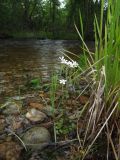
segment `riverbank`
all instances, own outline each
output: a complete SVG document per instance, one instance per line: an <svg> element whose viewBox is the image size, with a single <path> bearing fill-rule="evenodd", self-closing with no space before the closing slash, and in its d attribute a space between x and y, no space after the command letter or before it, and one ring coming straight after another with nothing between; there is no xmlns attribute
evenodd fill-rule
<svg viewBox="0 0 120 160"><path fill-rule="evenodd" d="M40 39L42 40L47 39L62 40L78 40L79 38L78 34L74 32L70 32L68 33L64 31L55 33L54 37L52 32L37 31L33 32L35 31L18 31L20 32L16 31L18 32L1 32L0 35L0 39L11 39L9 38L14 39Z"/></svg>
<svg viewBox="0 0 120 160"><path fill-rule="evenodd" d="M1 65L0 80L1 97L0 101L1 105L0 110L0 158L8 160L14 159L15 160L35 160L39 159L46 160L63 160L67 159L71 160L85 157L84 160L90 160L97 159L104 160L106 157L106 153L107 145L106 136L103 132L91 149L91 150L87 156L86 151L91 143L91 137L85 135L88 125L90 107L91 101L95 99L92 93L94 85L91 85L92 72L81 74L81 70L78 66L78 63L72 60L69 62L67 58L61 57L61 51L65 48L70 51L74 50L74 54L80 46L79 41L42 40L18 41L4 40L6 41L1 41L0 46ZM110 152L110 156L111 160L115 160L111 151ZM81 67L83 59L79 59L80 65ZM94 43L89 43L90 47ZM77 56L80 55L80 49ZM65 49L63 53L67 53ZM74 59L74 56L70 58Z"/></svg>

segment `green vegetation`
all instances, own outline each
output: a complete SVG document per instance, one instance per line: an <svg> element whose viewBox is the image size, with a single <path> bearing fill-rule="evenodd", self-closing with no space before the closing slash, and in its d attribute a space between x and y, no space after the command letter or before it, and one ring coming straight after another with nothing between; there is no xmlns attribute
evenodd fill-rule
<svg viewBox="0 0 120 160"><path fill-rule="evenodd" d="M102 159L113 160L111 159L120 160L120 58L119 54L120 50L120 4L119 0L97 1L87 0L82 1L78 0L65 0L65 7L61 7L59 0L43 0L39 1L25 0L21 0L18 2L11 0L10 1L6 0L6 2L0 2L0 9L1 23L1 34L8 33L16 38L34 38L32 37L43 39L47 38L56 39L77 39L79 37L82 43L83 54L78 56L68 51L64 50L63 55L59 57L61 67L58 74L54 74L51 79L51 83L48 85L42 86L40 79L36 79L28 80L28 86L29 87L36 92L38 88L38 95L41 99L40 103L28 103L32 109L32 114L26 114L36 118L36 114L39 114L38 110L42 108L45 113L50 113L44 118L48 118L47 124L39 123L47 128L52 125L53 140L55 145L60 144L64 142L68 145L68 141L72 143L66 153L69 151L70 156L70 160ZM85 42L87 40L95 40L95 51L91 53ZM72 54L78 58L77 62L71 59L66 53ZM45 104L48 107L45 112ZM47 91L43 91L44 86ZM44 106L40 104L44 102ZM4 104L1 108L5 108ZM77 33L74 32L76 28ZM103 148L104 152L100 149Z"/></svg>
<svg viewBox="0 0 120 160"><path fill-rule="evenodd" d="M76 128L76 125L66 116L68 115L62 115L58 121L57 120L56 124L55 128L56 126L56 131L57 135L62 136L60 135L65 136L66 136Z"/></svg>
<svg viewBox="0 0 120 160"><path fill-rule="evenodd" d="M0 2L0 37L4 37L25 38L37 38L44 39L48 38L55 39L78 39L78 37L75 31L74 24L73 25L74 20L75 22L79 27L79 10L80 10L83 18L85 38L90 39L94 39L93 28L94 14L96 13L98 18L100 14L100 4L98 1L94 2L91 0L82 0L84 1L76 0L64 0L64 5L62 5L60 0L21 0L17 1L13 0L6 0Z"/></svg>
<svg viewBox="0 0 120 160"><path fill-rule="evenodd" d="M101 154L101 145L106 151L102 158L106 159L105 157L112 159L119 160L120 158L120 153L119 149L120 141L119 142L120 136L120 130L119 126L120 122L119 118L120 114L120 97L119 99L120 93L120 61L119 57L120 47L120 11L119 13L120 8L120 4L119 0L109 0L107 8L107 17L105 21L103 21L104 17L104 6L105 8L104 0L101 0L101 5L100 20L96 15L94 20L95 40L95 53L91 53L85 43L83 36L83 31L80 33L76 25L76 29L80 37L83 44L84 57L82 57L82 64L76 65L72 71L71 70L72 63L76 62L72 60L69 61L63 57L61 59L61 63L63 64L63 68L62 75L64 75L64 79L60 83L64 85L64 89L67 89L70 97L69 85L71 84L77 88L79 84L82 80L87 83L87 87L83 89L78 98L83 94L84 95L85 90L88 91L88 87L90 92L89 99L82 108L77 108L77 112L79 113L77 117L77 136L79 143L79 156L75 159L85 159L90 153L94 155L96 151L98 155ZM63 124L65 118L63 115L63 119L59 121L56 127L57 132L64 133L64 126L62 129L61 124ZM82 120L83 125L82 128L79 128L78 122ZM81 17L81 28L84 29L84 25ZM64 107L64 112L68 112L68 108ZM70 67L67 70L65 66ZM72 94L74 94L74 90L72 90ZM85 67L85 63L87 67ZM102 141L104 138L104 142ZM64 103L65 105L65 98ZM82 132L79 131L82 130Z"/></svg>

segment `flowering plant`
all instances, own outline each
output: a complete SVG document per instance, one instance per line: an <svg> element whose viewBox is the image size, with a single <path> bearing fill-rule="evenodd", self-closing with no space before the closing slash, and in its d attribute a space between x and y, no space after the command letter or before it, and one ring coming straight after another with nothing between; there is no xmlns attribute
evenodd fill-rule
<svg viewBox="0 0 120 160"><path fill-rule="evenodd" d="M62 79L58 81L61 83L59 84L61 84L65 85L67 81L68 80Z"/></svg>
<svg viewBox="0 0 120 160"><path fill-rule="evenodd" d="M71 60L71 61L66 60L64 57L65 56L59 57L60 61L61 59L61 64L64 64L71 68L76 68L80 65L75 61Z"/></svg>

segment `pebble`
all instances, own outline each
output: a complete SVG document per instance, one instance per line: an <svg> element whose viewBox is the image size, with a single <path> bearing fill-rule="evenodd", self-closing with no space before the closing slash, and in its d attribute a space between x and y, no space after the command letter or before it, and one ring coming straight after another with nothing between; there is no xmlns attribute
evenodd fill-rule
<svg viewBox="0 0 120 160"><path fill-rule="evenodd" d="M33 108L26 113L26 118L33 122L37 122L40 121L40 122L44 121L47 117L44 113L34 108Z"/></svg>

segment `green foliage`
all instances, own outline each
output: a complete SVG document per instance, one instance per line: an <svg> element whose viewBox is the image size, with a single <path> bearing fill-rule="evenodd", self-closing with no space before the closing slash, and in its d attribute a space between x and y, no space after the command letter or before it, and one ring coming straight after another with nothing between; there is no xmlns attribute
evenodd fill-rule
<svg viewBox="0 0 120 160"><path fill-rule="evenodd" d="M50 97L52 108L52 112L54 115L55 104L56 92L58 85L57 86L58 76L57 75L53 75L51 80L50 91Z"/></svg>
<svg viewBox="0 0 120 160"><path fill-rule="evenodd" d="M107 14L107 18L104 23L104 0L101 0L101 10L100 19L95 16L94 28L95 30L95 53L93 54L89 51L80 33L76 26L76 28L86 50L88 50L89 56L88 60L89 66L87 70L91 83L91 95L89 107L86 111L86 115L88 122L86 127L85 132L84 142L82 147L85 147L85 143L87 144L86 151L82 159L84 159L89 152L96 141L100 136L103 131L104 136L107 135L107 145L110 144L113 152L114 157L116 160L120 159L120 155L115 147L119 145L119 131L118 126L120 123L119 119L120 113L118 109L120 105L120 69L119 53L120 51L120 11L120 4L119 0L109 0L108 3ZM118 137L117 142L114 136L114 133ZM108 153L110 153L110 149L108 146ZM114 130L113 128L114 125Z"/></svg>
<svg viewBox="0 0 120 160"><path fill-rule="evenodd" d="M59 135L67 135L76 128L76 124L75 126L74 122L71 121L67 116L66 114L65 116L65 112L55 124L56 129L56 133Z"/></svg>
<svg viewBox="0 0 120 160"><path fill-rule="evenodd" d="M1 28L0 34L4 33L8 33L13 35L13 37L22 38L26 37L29 38L33 37L40 38L45 38L66 39L76 39L78 38L76 34L75 35L74 24L74 20L78 25L79 23L79 9L81 10L81 14L83 17L83 23L86 29L85 28L86 36L89 32L91 36L94 35L90 33L92 29L93 31L93 26L92 26L94 11L98 14L99 10L99 4L98 2L94 3L91 1L69 0L65 1L65 6L62 8L60 4L60 0L21 0L17 1L13 0L6 0L0 2L0 30Z"/></svg>
<svg viewBox="0 0 120 160"><path fill-rule="evenodd" d="M32 79L30 82L31 85L34 86L39 86L40 82L40 80L38 79Z"/></svg>
<svg viewBox="0 0 120 160"><path fill-rule="evenodd" d="M28 87L34 89L40 89L41 87L41 82L39 78L34 78L36 79L29 80L26 85Z"/></svg>
<svg viewBox="0 0 120 160"><path fill-rule="evenodd" d="M104 14L103 13L103 8L101 11L101 15L100 26L98 25L98 21L99 20L95 19L96 41L96 47L95 60L96 62L101 59L103 59L96 65L98 71L103 65L105 67L106 85L105 84L106 94L112 89L112 90L116 89L115 90L119 87L120 79L120 58L119 54L120 48L120 21L119 16L120 18L120 11L119 13L120 8L120 4L118 0L117 0L113 2L113 0L109 0L109 2L107 14L107 20L105 24L105 26L103 29L103 18ZM102 0L102 9L104 4ZM114 5L111 4L115 3L114 4ZM104 36L104 40L103 37L103 35ZM103 30L104 28L104 31ZM104 32L104 35L103 34Z"/></svg>

